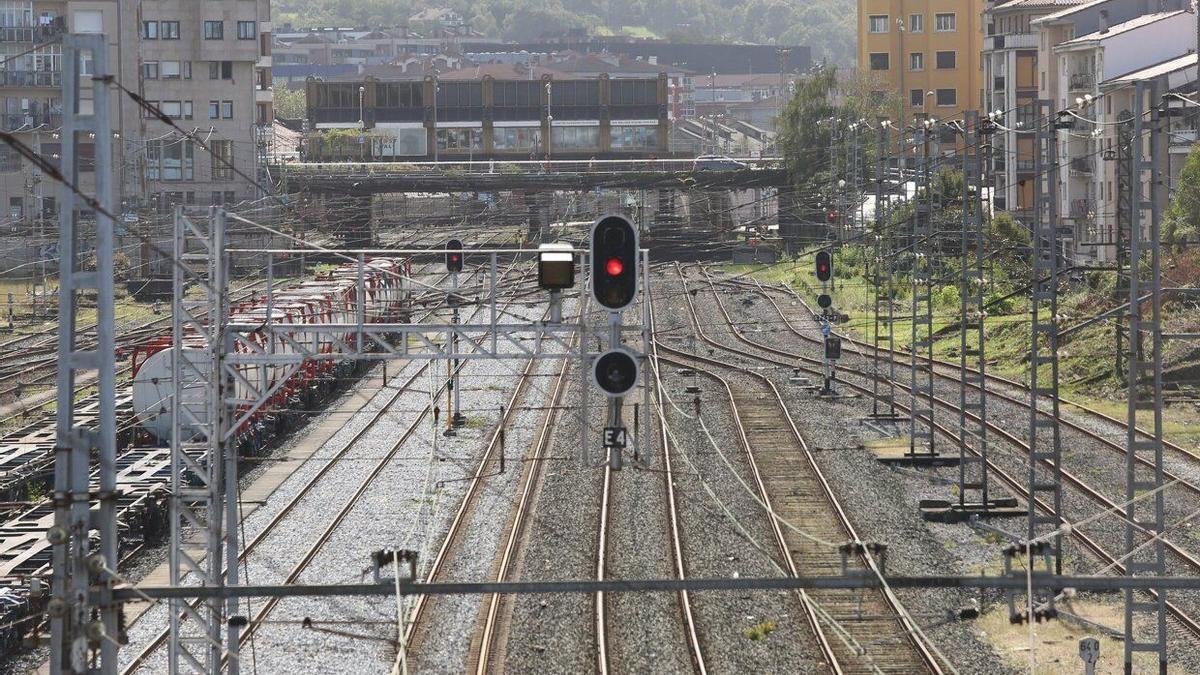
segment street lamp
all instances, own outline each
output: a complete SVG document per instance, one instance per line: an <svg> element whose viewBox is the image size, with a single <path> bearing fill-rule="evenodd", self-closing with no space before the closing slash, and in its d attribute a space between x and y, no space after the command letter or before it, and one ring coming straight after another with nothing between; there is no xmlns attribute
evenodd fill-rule
<svg viewBox="0 0 1200 675"><path fill-rule="evenodd" d="M553 122L552 109L552 83L548 80L545 85L547 117L547 131L546 154L548 160L550 157L552 146L552 126Z"/></svg>
<svg viewBox="0 0 1200 675"><path fill-rule="evenodd" d="M359 126L360 130L365 129L364 112L364 108L365 86L360 85L358 89L359 95L359 107L360 111L359 120Z"/></svg>
<svg viewBox="0 0 1200 675"><path fill-rule="evenodd" d="M358 89L359 95L359 107L360 111L359 122L359 127L360 133L358 139L358 143L360 147L360 161L363 160L365 152L365 123L364 108L365 86L360 85Z"/></svg>
<svg viewBox="0 0 1200 675"><path fill-rule="evenodd" d="M433 107L434 145L433 152L435 164L439 161L439 145L438 114L437 95L440 88L440 85L435 75L434 79L433 96Z"/></svg>

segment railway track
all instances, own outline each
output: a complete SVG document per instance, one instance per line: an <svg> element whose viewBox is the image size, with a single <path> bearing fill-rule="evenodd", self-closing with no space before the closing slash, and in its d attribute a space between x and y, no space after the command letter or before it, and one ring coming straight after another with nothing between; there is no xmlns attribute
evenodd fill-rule
<svg viewBox="0 0 1200 675"><path fill-rule="evenodd" d="M666 360L694 369L719 383L733 408L736 434L748 459L759 500L769 515L782 569L790 576L843 574L843 560L838 546L848 541L861 541L825 478L789 412L781 394L768 377L752 371L742 373L754 386L734 385L719 372L737 368L719 360L677 350L656 341L656 348L673 355ZM943 672L943 666L893 592L886 588L866 593L821 590L800 593L807 621L830 670L836 673L882 672L888 673ZM701 323L690 297L684 294L693 328L702 335ZM871 553L862 555L863 568L876 575L882 574Z"/></svg>
<svg viewBox="0 0 1200 675"><path fill-rule="evenodd" d="M710 287L720 312L735 340L772 356L745 353L750 359L784 368L794 368L799 363L808 363L801 370L816 376L823 375L820 359L750 340L728 314L714 286ZM1124 574L1125 569L1118 556L1110 552L1095 537L1085 533L1077 526L1071 529L1071 537L1091 553L1115 574ZM1015 495L1029 502L1025 480L1015 476L989 457L988 462L989 472L1003 483ZM1064 482L1107 509L1116 510L1117 505L1087 483L1068 471L1063 471ZM1172 601L1167 601L1167 607L1174 621L1193 637L1200 638L1200 621L1187 609ZM999 425L989 421L988 431L1028 455L1029 449L1027 443ZM1200 570L1200 560L1168 539L1164 539L1165 547L1176 556L1177 561L1195 570ZM954 430L934 421L932 425L935 432L957 445L960 439ZM874 395L870 387L842 378L841 383L869 398ZM871 373L849 368L841 368L839 372L848 372L869 382L872 377ZM737 351L702 333L701 338L707 343L722 350ZM934 404L957 413L957 405L934 396ZM1034 501L1034 507L1047 512L1052 511L1046 503L1039 499ZM789 326L795 334L815 344L815 339ZM908 415L910 409L900 402L895 402L896 408ZM969 442L966 447L975 456L981 456ZM907 385L897 382L897 390L908 391ZM681 272L680 278L686 284Z"/></svg>
<svg viewBox="0 0 1200 675"><path fill-rule="evenodd" d="M400 386L358 432L339 447L254 537L247 541L239 554L239 564L243 564L249 556L282 530L282 525L301 503L335 468L339 468L369 432L378 425L401 397L433 365L431 361L424 364ZM330 521L287 574L285 583L293 583L308 566L358 502L358 498L371 486L396 455L399 450L431 413L434 406L432 402L420 409L413 421L402 433L399 439L388 448L361 480L349 499L345 500ZM121 672L126 674L138 671L164 644L169 636L169 629L163 629L123 667ZM251 639L279 603L275 600L264 604L249 621L241 636L243 644ZM441 386L431 394L431 402L444 392L448 380L443 380ZM515 283L522 283L529 273L527 269ZM511 265L500 278L505 279L512 270ZM459 367L466 366L464 360ZM476 313L483 310L477 307Z"/></svg>

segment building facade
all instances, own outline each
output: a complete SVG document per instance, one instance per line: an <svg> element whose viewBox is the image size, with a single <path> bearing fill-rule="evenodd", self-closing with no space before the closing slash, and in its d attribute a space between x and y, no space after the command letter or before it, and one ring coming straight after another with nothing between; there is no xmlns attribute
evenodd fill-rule
<svg viewBox="0 0 1200 675"><path fill-rule="evenodd" d="M983 111L997 111L1012 119L1028 119L1039 95L1038 69L1038 35L1034 29L1036 19L1068 6L1079 4L1084 0L991 0L984 16L985 36L983 47ZM996 210L1009 211L1019 218L1031 217L1034 206L1034 138L1012 125L1003 125L993 136L991 171L993 194L993 206Z"/></svg>
<svg viewBox="0 0 1200 675"><path fill-rule="evenodd" d="M306 139L305 158L312 160L440 161L563 159L664 156L668 155L669 93L667 73L655 77L611 78L607 73L591 78L541 72L537 77L498 76L484 69L468 69L418 78L402 75L320 81L313 79L306 82L307 118L314 131Z"/></svg>
<svg viewBox="0 0 1200 675"><path fill-rule="evenodd" d="M858 0L858 69L873 81L899 95L900 106L896 113L899 120L906 124L915 118L951 118L960 116L963 110L979 110L982 103L981 55L984 35L982 19L987 0Z"/></svg>
<svg viewBox="0 0 1200 675"><path fill-rule="evenodd" d="M269 0L157 0L151 4L128 0L1 0L0 9L1 54L21 55L5 62L0 83L4 114L0 122L46 158L56 160L60 151L62 50L60 38L63 33L102 33L107 37L109 63L120 83L160 108L185 130L201 132L209 145L249 177L255 177L263 133L273 121L270 67L271 26ZM207 155L194 143L144 111L132 98L114 88L110 116L114 137L114 197L125 213L154 208L167 211L175 203L224 204L257 197L254 184ZM55 222L57 186L6 149L0 152L0 189L9 222L42 227ZM83 189L92 190L95 168L90 142L83 138L80 150Z"/></svg>

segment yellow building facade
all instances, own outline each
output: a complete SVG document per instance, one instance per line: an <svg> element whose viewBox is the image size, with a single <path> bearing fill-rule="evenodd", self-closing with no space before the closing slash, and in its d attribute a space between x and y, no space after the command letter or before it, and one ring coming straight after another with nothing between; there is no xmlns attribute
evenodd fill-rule
<svg viewBox="0 0 1200 675"><path fill-rule="evenodd" d="M981 64L984 36L982 19L987 0L858 0L858 70L879 88L886 88L903 102L899 120L907 124L917 117L930 117L941 119L960 117L964 110L982 110L983 78Z"/></svg>

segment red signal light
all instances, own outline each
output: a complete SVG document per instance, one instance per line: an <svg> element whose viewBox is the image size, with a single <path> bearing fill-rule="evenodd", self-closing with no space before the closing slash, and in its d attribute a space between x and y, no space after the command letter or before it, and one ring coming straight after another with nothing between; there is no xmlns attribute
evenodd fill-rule
<svg viewBox="0 0 1200 675"><path fill-rule="evenodd" d="M613 277L618 276L623 272L624 266L623 262L619 259L614 257L608 260L605 265L605 270L608 275Z"/></svg>

